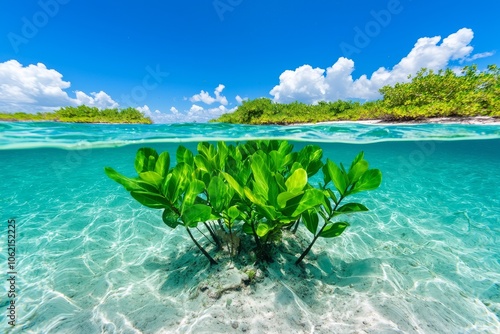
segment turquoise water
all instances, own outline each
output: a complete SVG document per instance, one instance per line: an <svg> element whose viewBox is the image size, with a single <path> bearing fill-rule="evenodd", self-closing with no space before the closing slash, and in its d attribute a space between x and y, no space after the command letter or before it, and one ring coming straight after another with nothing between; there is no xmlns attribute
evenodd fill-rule
<svg viewBox="0 0 500 334"><path fill-rule="evenodd" d="M105 177L103 167L110 166L129 175L133 175L133 158L138 147L150 146L159 151L175 151L180 142L194 149L198 140L245 140L249 138L286 138L296 141L296 148L312 142L323 147L325 157L348 164L361 149L372 166L382 170L384 179L381 187L359 199L372 211L352 219L350 229L335 242L320 240L305 270L315 279L316 297L300 296L296 279L284 277L273 283L276 289L290 289L299 307L282 309L277 316L283 319L302 317L307 325L305 329L288 320L279 321L276 329L324 333L340 332L409 333L494 333L500 330L500 125L363 125L350 123L317 126L261 127L208 124L160 125L78 125L47 123L0 123L1 220L2 224L0 267L7 277L6 243L8 218L15 218L17 225L17 327L7 326L7 282L0 292L0 327L14 333L113 333L202 332L205 325L215 326L205 311L220 304L194 305L188 295L190 281L172 283L188 267L207 269L206 259L195 253L185 234L166 229L157 211L140 206L121 187ZM238 321L249 324L248 332L258 333L263 331L253 315L242 312ZM228 332L226 321L218 324L221 332Z"/></svg>

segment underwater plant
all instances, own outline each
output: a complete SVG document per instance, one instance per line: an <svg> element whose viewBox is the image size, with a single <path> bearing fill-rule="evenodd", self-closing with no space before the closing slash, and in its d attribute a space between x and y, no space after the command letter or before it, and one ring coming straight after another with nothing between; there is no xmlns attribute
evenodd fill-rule
<svg viewBox="0 0 500 334"><path fill-rule="evenodd" d="M238 254L242 235L250 235L255 243L253 250L258 261L272 261L271 251L272 245L281 241L285 229L292 229L294 233L302 223L314 237L295 263L300 263L309 252L319 237L331 238L340 236L350 224L344 221L333 221L336 216L369 210L360 203L344 203L347 197L360 192L376 189L381 184L382 174L378 169L370 169L362 151L358 154L348 170L327 159L326 163L322 163L323 149L314 145L307 145L299 151L293 151L293 145L284 140L256 140L229 146L224 142L219 142L215 145L205 142L198 143L196 155L182 145L177 148L175 166L171 166L169 152L157 153L153 148L142 148L137 151L134 166L138 177L129 178L109 167L104 168L108 177L122 185L139 203L150 208L163 210L162 221L171 228L184 227L194 243L213 265L217 262L192 234L191 229L199 229L200 224L206 228L210 237L204 236L219 249L226 248L232 258ZM309 182L321 170L323 174L323 183L316 187Z"/></svg>

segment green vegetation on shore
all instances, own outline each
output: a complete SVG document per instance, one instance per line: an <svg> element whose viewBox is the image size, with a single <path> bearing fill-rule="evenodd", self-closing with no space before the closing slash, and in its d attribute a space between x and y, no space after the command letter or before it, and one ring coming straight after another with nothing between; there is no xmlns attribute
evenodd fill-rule
<svg viewBox="0 0 500 334"><path fill-rule="evenodd" d="M70 106L62 108L53 112L31 114L19 112L17 113L0 113L0 121L52 121L78 123L132 123L153 124L152 120L148 117L144 116L141 112L134 108L118 109L105 109L101 110L96 107L91 107L83 105L75 107Z"/></svg>
<svg viewBox="0 0 500 334"><path fill-rule="evenodd" d="M408 83L398 83L393 86L385 86L379 90L383 99L362 103L350 101L323 102L313 105L296 102L288 104L275 103L267 98L261 98L245 102L233 113L225 114L213 121L218 122L252 124L283 124L331 121L379 119L387 121L407 121L438 117L464 117L481 116L500 117L500 69L495 65L489 65L485 71L478 71L477 66L465 66L460 75L449 69L436 72L423 68Z"/></svg>

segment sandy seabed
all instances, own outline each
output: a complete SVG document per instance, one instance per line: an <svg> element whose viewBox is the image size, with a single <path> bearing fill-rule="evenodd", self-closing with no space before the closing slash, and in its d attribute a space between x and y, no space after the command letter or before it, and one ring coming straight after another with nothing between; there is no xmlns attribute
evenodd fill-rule
<svg viewBox="0 0 500 334"><path fill-rule="evenodd" d="M17 168L3 168L4 186L0 191L10 209L2 215L15 215L18 223L18 317L15 329L6 325L7 293L0 291L0 329L12 333L373 333L500 333L500 189L498 176L500 140L414 142L388 142L365 145L323 144L326 156L346 163L362 148L373 167L383 170L384 183L376 191L357 194L355 199L372 210L344 218L352 224L340 238L319 239L300 267L295 261L312 237L302 225L296 235L285 234L283 244L276 249L273 263L255 268L253 259L243 250L238 262L216 252L200 234L195 235L219 261L219 265L211 266L180 227L172 231L162 223L160 211L142 207L117 185L106 178L102 168L111 162L119 170L133 169L131 161L138 147L131 146L85 152L78 166L62 165L59 179L51 167L54 161L64 161L72 151L49 149L0 151L0 158ZM423 150L430 153L414 168L402 167L399 161ZM6 263L5 252L1 252L0 261Z"/></svg>

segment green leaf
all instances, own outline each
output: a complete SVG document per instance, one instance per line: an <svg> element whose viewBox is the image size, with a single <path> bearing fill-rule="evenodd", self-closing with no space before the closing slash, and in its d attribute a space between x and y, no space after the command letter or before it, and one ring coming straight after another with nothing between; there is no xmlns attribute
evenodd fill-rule
<svg viewBox="0 0 500 334"><path fill-rule="evenodd" d="M292 217L297 217L303 212L310 209L315 208L324 203L325 197L322 191L314 188L305 191L303 195L295 209L292 213L287 216Z"/></svg>
<svg viewBox="0 0 500 334"><path fill-rule="evenodd" d="M162 217L163 222L168 226L172 228L176 228L180 223L178 220L178 215L173 212L170 208L166 208L163 212Z"/></svg>
<svg viewBox="0 0 500 334"><path fill-rule="evenodd" d="M270 172L268 168L267 163L262 156L258 154L254 154L252 157L251 167L253 175L255 182L254 191L263 196L267 200L268 197L269 187Z"/></svg>
<svg viewBox="0 0 500 334"><path fill-rule="evenodd" d="M154 171L164 178L168 173L170 166L170 157L169 153L165 151L160 154L156 162L155 166Z"/></svg>
<svg viewBox="0 0 500 334"><path fill-rule="evenodd" d="M346 214L358 212L370 211L364 205L357 203L348 203L335 210L334 215Z"/></svg>
<svg viewBox="0 0 500 334"><path fill-rule="evenodd" d="M189 210L192 205L194 204L197 197L205 188L205 184L202 181L194 179L189 184L185 192L182 205L182 211L180 211L184 214L185 210Z"/></svg>
<svg viewBox="0 0 500 334"><path fill-rule="evenodd" d="M143 205L148 207L157 209L162 208L166 208L169 204L168 200L164 197L158 194L142 191L131 191L131 194L133 198Z"/></svg>
<svg viewBox="0 0 500 334"><path fill-rule="evenodd" d="M295 170L291 176L286 180L285 184L288 192L294 193L298 193L301 192L306 185L308 180L307 173L305 169L301 168Z"/></svg>
<svg viewBox="0 0 500 334"><path fill-rule="evenodd" d="M233 188L240 197L240 198L244 199L245 198L244 187L237 182L230 174L223 172L221 172L221 174L232 188Z"/></svg>
<svg viewBox="0 0 500 334"><path fill-rule="evenodd" d="M333 209L332 206L330 199L330 195L328 191L327 190L323 190L323 194L325 195L325 199L323 205L326 212L330 215Z"/></svg>
<svg viewBox="0 0 500 334"><path fill-rule="evenodd" d="M173 203L177 202L180 198L181 193L182 194L189 183L194 177L192 167L184 163L179 163L172 169L171 173L167 175L162 185L162 193Z"/></svg>
<svg viewBox="0 0 500 334"><path fill-rule="evenodd" d="M256 232L259 237L263 237L271 230L270 226L266 223L264 222L260 222L257 226Z"/></svg>
<svg viewBox="0 0 500 334"><path fill-rule="evenodd" d="M161 191L162 195L166 197L168 199L173 203L177 202L178 198L176 197L175 196L178 184L177 176L172 173L170 173L165 178L161 187Z"/></svg>
<svg viewBox="0 0 500 334"><path fill-rule="evenodd" d="M144 181L150 184L155 186L155 187L159 188L163 181L163 179L161 175L153 171L147 171L139 174L139 177Z"/></svg>
<svg viewBox="0 0 500 334"><path fill-rule="evenodd" d="M282 168L282 162L283 158L278 151L271 151L268 156L269 160L269 169L273 172L275 172Z"/></svg>
<svg viewBox="0 0 500 334"><path fill-rule="evenodd" d="M292 164L291 168L290 169L290 173L296 172L295 171L295 170L303 168L303 167L298 161L294 161Z"/></svg>
<svg viewBox="0 0 500 334"><path fill-rule="evenodd" d="M209 206L202 204L195 204L186 209L185 212L182 214L181 219L187 227L196 227L199 222L205 222L211 218L211 209Z"/></svg>
<svg viewBox="0 0 500 334"><path fill-rule="evenodd" d="M245 197L249 199L252 203L263 206L266 202L266 199L261 197L260 195L253 192L249 187L245 187L244 190Z"/></svg>
<svg viewBox="0 0 500 334"><path fill-rule="evenodd" d="M317 230L319 221L318 213L314 210L307 210L302 213L302 221L308 230L314 235L316 235Z"/></svg>
<svg viewBox="0 0 500 334"><path fill-rule="evenodd" d="M154 170L154 162L155 164L157 157L158 159L158 154L155 149L149 148L141 148L137 151L134 165L135 169L138 174L142 172L147 171ZM152 168L151 164L153 164Z"/></svg>
<svg viewBox="0 0 500 334"><path fill-rule="evenodd" d="M340 222L336 223L328 224L322 231L319 236L325 238L330 238L337 237L343 233L344 231L349 225L347 222Z"/></svg>
<svg viewBox="0 0 500 334"><path fill-rule="evenodd" d="M240 210L239 212L238 206L234 205L235 206L231 206L227 211L227 214L230 219L233 220L237 219L240 215Z"/></svg>
<svg viewBox="0 0 500 334"><path fill-rule="evenodd" d="M362 150L354 159L351 165L350 169L352 169L354 165L358 163L360 161L364 160L364 153Z"/></svg>
<svg viewBox="0 0 500 334"><path fill-rule="evenodd" d="M279 214L275 208L267 204L267 202L263 197L258 194L254 193L250 188L246 187L245 186L244 191L246 198L256 205L256 210L270 221L276 220L278 218Z"/></svg>
<svg viewBox="0 0 500 334"><path fill-rule="evenodd" d="M215 168L219 170L223 170L229 154L227 145L224 141L219 141L217 144L217 154L214 155Z"/></svg>
<svg viewBox="0 0 500 334"><path fill-rule="evenodd" d="M337 198L335 194L331 189L327 188L326 190L328 194L328 197L332 199L336 205L338 202Z"/></svg>
<svg viewBox="0 0 500 334"><path fill-rule="evenodd" d="M203 170L203 171L211 173L212 169L210 164L206 157L205 157L201 155L196 155L194 158L194 162L197 168Z"/></svg>
<svg viewBox="0 0 500 334"><path fill-rule="evenodd" d="M303 167L307 171L307 175L310 177L316 174L323 166L321 160L323 153L322 149L318 146L314 145L308 145L299 151L297 160Z"/></svg>
<svg viewBox="0 0 500 334"><path fill-rule="evenodd" d="M204 182L206 188L209 184L211 179L211 175L207 172L200 169L196 169L195 174L196 178L201 181Z"/></svg>
<svg viewBox="0 0 500 334"><path fill-rule="evenodd" d="M287 192L283 192L279 194L277 198L277 201L279 208L284 209L286 210L287 202L292 199L302 195L303 193L304 192L296 193ZM295 208L298 203L297 201L295 204Z"/></svg>
<svg viewBox="0 0 500 334"><path fill-rule="evenodd" d="M277 185L278 185L278 192L284 192L287 190L285 182L285 180L282 174L278 173L276 173L274 177Z"/></svg>
<svg viewBox="0 0 500 334"><path fill-rule="evenodd" d="M207 189L209 200L211 205L217 213L221 212L226 208L229 203L231 199L228 184L224 183L223 178L219 176L214 176L210 181L209 185Z"/></svg>
<svg viewBox="0 0 500 334"><path fill-rule="evenodd" d="M146 171L154 171L154 170L156 163L156 159L157 157L150 155L147 159L147 166Z"/></svg>
<svg viewBox="0 0 500 334"><path fill-rule="evenodd" d="M364 160L359 160L356 164L352 165L348 173L348 177L351 185L358 181L363 174L368 170L369 166L368 162Z"/></svg>
<svg viewBox="0 0 500 334"><path fill-rule="evenodd" d="M333 181L334 185L341 195L344 195L345 192L347 187L347 182L345 173L333 162L329 160L327 160L327 168L329 175L330 179Z"/></svg>
<svg viewBox="0 0 500 334"><path fill-rule="evenodd" d="M251 224L249 222L245 222L242 226L242 231L246 234L251 235L253 234L253 230Z"/></svg>
<svg viewBox="0 0 500 334"><path fill-rule="evenodd" d="M279 214L274 207L266 205L257 205L256 207L256 211L262 215L268 220L271 221L276 220L279 216Z"/></svg>
<svg viewBox="0 0 500 334"><path fill-rule="evenodd" d="M324 164L322 168L323 174L324 184L327 185L331 180L330 174L328 168L328 164Z"/></svg>
<svg viewBox="0 0 500 334"><path fill-rule="evenodd" d="M197 144L197 149L199 153L199 154L206 158L210 158L212 157L210 153L213 146L213 145L207 142L201 142Z"/></svg>
<svg viewBox="0 0 500 334"><path fill-rule="evenodd" d="M147 191L155 193L159 191L153 186L137 179L127 177L121 174L110 167L105 167L105 172L107 176L116 182L120 184L128 191Z"/></svg>
<svg viewBox="0 0 500 334"><path fill-rule="evenodd" d="M373 190L379 187L381 183L382 179L382 174L380 170L376 169L372 169L365 172L356 183L350 193L355 193L363 191Z"/></svg>
<svg viewBox="0 0 500 334"><path fill-rule="evenodd" d="M176 159L178 164L183 162L193 167L194 161L193 153L190 150L185 147L181 145L181 146L178 147L176 154Z"/></svg>

